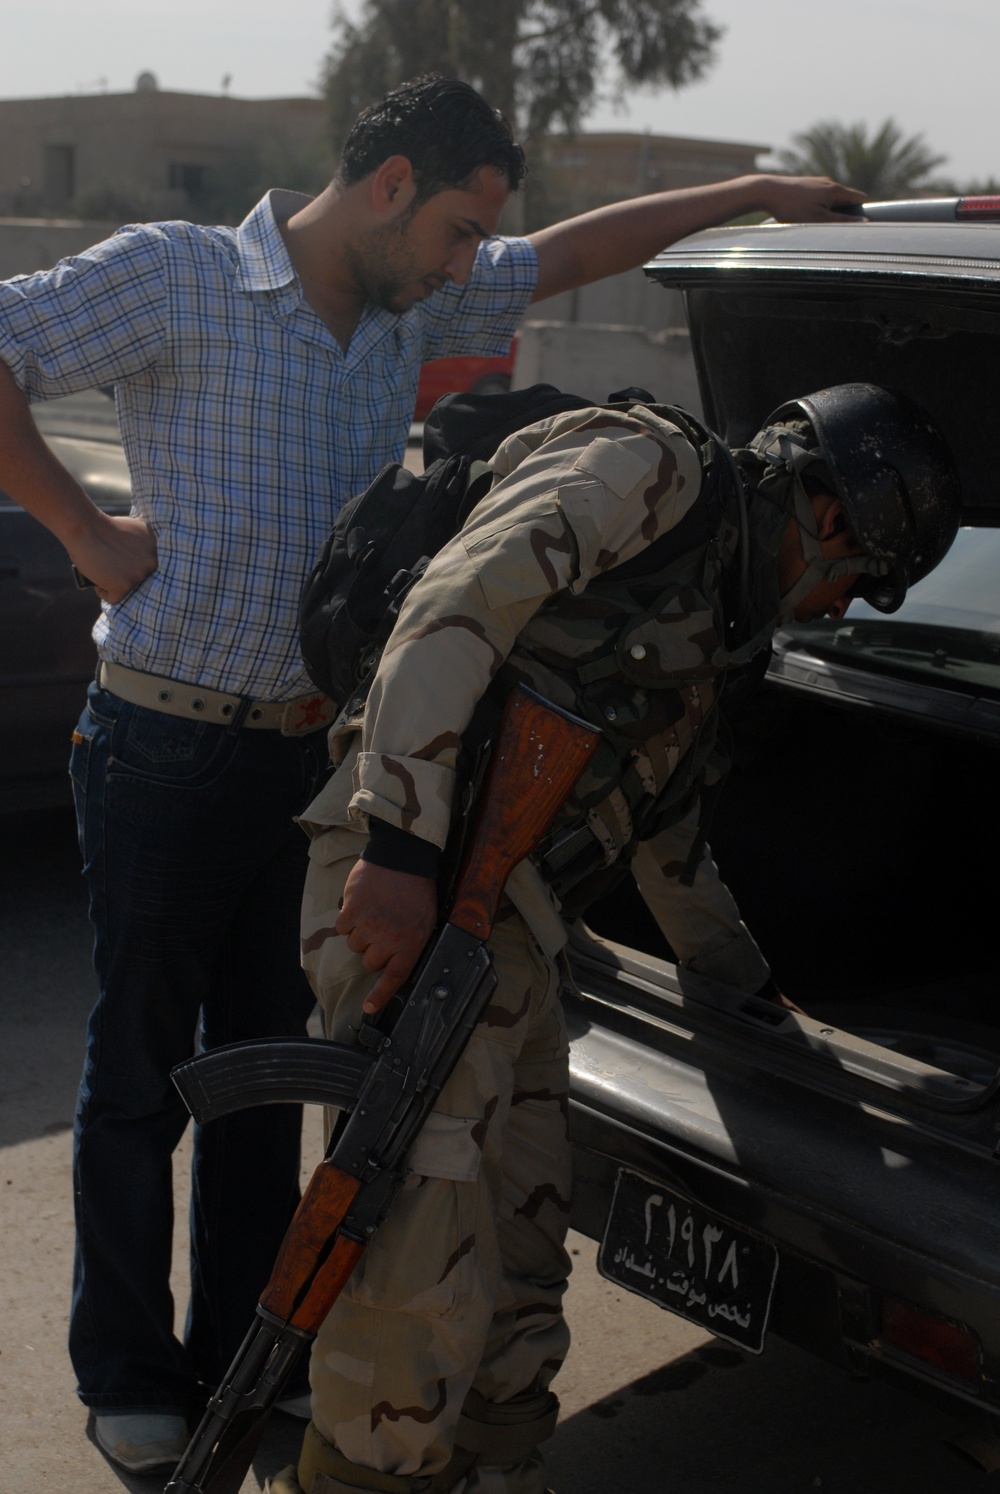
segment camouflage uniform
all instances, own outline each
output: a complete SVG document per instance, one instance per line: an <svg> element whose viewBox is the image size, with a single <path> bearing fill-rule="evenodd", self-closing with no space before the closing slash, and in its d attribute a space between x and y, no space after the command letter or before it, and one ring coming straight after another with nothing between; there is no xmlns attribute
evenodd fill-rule
<svg viewBox="0 0 1000 1494"><path fill-rule="evenodd" d="M719 684L727 659L718 628L718 545L703 546L695 563L668 568L670 584L651 609L638 586L629 627L622 631L622 598L608 574L685 520L702 487L701 455L682 430L650 411L566 413L508 438L491 462L497 479L460 534L440 552L408 599L380 664L359 739L355 723L343 726L330 745L343 765L304 816L313 839L303 925L304 965L323 1006L330 1035L346 1041L372 977L333 931L340 894L372 816L443 848L449 831L458 749L474 708L501 667L551 699L599 720L607 738L560 816L563 824L589 823L603 863L631 857L639 885L682 963L744 989L757 990L770 974L705 849L690 887L678 879L697 842L699 790L711 775ZM512 873L491 944L500 983L494 1001L410 1156L413 1174L317 1340L312 1359L313 1418L298 1476L308 1494L370 1486L400 1492L427 1487L493 1494L541 1494L545 1480L536 1444L551 1432L556 1402L547 1388L568 1347L559 1305L569 1264L562 1244L569 1213L568 1068L556 973L566 930L550 890L532 860ZM621 634L609 667L607 644Z"/></svg>

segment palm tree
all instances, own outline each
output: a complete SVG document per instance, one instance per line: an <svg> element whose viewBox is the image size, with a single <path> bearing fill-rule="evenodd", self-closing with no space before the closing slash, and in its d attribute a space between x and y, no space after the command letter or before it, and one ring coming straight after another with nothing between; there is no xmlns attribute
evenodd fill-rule
<svg viewBox="0 0 1000 1494"><path fill-rule="evenodd" d="M783 166L793 173L826 175L863 191L870 200L905 197L928 187L930 174L948 158L930 152L921 134L906 138L894 119L888 118L870 138L864 122L846 125L834 120L822 121L791 138L795 149L779 152Z"/></svg>

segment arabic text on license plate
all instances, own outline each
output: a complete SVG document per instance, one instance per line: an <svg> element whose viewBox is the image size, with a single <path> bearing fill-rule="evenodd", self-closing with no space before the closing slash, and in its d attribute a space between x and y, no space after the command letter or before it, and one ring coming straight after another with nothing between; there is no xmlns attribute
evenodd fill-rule
<svg viewBox="0 0 1000 1494"><path fill-rule="evenodd" d="M597 1260L600 1274L753 1353L761 1353L777 1268L777 1252L773 1245L710 1215L684 1197L625 1170L620 1169L610 1214Z"/></svg>

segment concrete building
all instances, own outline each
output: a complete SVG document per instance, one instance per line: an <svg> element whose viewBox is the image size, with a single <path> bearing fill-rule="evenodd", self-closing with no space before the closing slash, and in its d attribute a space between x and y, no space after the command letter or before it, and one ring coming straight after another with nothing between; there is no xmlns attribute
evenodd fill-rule
<svg viewBox="0 0 1000 1494"><path fill-rule="evenodd" d="M288 176L314 172L320 182L332 166L326 139L326 110L319 97L252 99L161 91L152 72L140 73L134 92L0 100L0 216L115 217L115 212L93 212L95 206L131 197L147 217L199 216L198 209L218 198L221 179L249 188L256 171L295 186ZM549 136L534 153L529 181L531 227L619 198L751 172L764 146L622 132Z"/></svg>
<svg viewBox="0 0 1000 1494"><path fill-rule="evenodd" d="M286 164L300 176L303 165L315 162L320 176L325 166L325 110L322 100L310 97L255 99L161 91L152 73L142 73L132 93L83 94L52 98L0 100L0 216L76 215L87 218L115 217L117 204L134 204L132 216L153 219L200 216L198 209L244 180L249 187L263 168L279 171Z"/></svg>

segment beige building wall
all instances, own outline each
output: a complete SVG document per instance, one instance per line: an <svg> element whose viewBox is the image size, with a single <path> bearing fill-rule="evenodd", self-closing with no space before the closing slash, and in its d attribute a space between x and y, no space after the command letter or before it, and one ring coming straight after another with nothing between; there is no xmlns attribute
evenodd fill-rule
<svg viewBox="0 0 1000 1494"><path fill-rule="evenodd" d="M598 132L546 137L533 168L539 194L551 212L548 222L619 199L726 179L756 171L756 158L770 149L767 145L630 132Z"/></svg>
<svg viewBox="0 0 1000 1494"><path fill-rule="evenodd" d="M0 215L26 217L44 213L66 213L78 198L113 185L129 186L147 197L150 217L186 217L208 170L265 150L275 159L322 150L325 126L325 107L319 98L250 99L160 91L154 87L127 93L0 101Z"/></svg>

